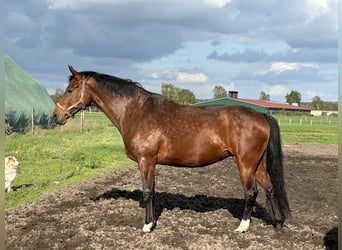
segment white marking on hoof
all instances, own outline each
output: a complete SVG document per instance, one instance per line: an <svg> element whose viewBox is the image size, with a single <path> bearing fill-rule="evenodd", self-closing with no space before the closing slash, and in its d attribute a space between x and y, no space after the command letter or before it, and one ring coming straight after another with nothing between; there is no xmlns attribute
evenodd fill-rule
<svg viewBox="0 0 342 250"><path fill-rule="evenodd" d="M145 224L143 228L143 232L148 233L150 233L152 231L153 223L152 221L151 223L147 224Z"/></svg>
<svg viewBox="0 0 342 250"><path fill-rule="evenodd" d="M250 222L250 219L246 220L242 219L244 220L241 220L239 227L236 229L235 230L236 232L240 232L242 233L248 231Z"/></svg>

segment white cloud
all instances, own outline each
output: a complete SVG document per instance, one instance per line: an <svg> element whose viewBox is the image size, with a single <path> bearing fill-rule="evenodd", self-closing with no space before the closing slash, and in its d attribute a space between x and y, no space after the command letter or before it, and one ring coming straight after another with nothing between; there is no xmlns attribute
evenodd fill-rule
<svg viewBox="0 0 342 250"><path fill-rule="evenodd" d="M273 96L283 96L283 97L290 92L290 89L285 85L278 85L270 86L267 85L263 86L261 91L263 91L271 96L271 100Z"/></svg>
<svg viewBox="0 0 342 250"><path fill-rule="evenodd" d="M306 90L305 92L305 96L307 99L311 99L316 96L321 96L321 94L316 91L312 90Z"/></svg>
<svg viewBox="0 0 342 250"><path fill-rule="evenodd" d="M307 90L303 91L302 99L309 101L313 101L311 100L316 96L320 97L321 99L325 101L328 100L337 101L338 99L338 94L336 90L335 94L331 93L326 89L319 88L319 90Z"/></svg>
<svg viewBox="0 0 342 250"><path fill-rule="evenodd" d="M212 89L214 89L214 87L218 85L223 87L228 91L234 91L238 90L237 87L236 87L234 82L231 82L227 84L218 83L212 86Z"/></svg>
<svg viewBox="0 0 342 250"><path fill-rule="evenodd" d="M150 75L152 79L161 81L165 81L181 83L189 84L194 83L205 83L208 81L208 77L205 74L201 73L194 73L178 72L175 70L165 70L161 71L156 71L151 73Z"/></svg>
<svg viewBox="0 0 342 250"><path fill-rule="evenodd" d="M63 9L67 9L72 7L75 2L76 1L62 0L57 0L59 1L53 0L49 0L48 3L48 9L52 10Z"/></svg>
<svg viewBox="0 0 342 250"><path fill-rule="evenodd" d="M208 81L208 77L205 74L201 73L191 73L179 72L177 76L177 80L178 82L187 83L203 83Z"/></svg>
<svg viewBox="0 0 342 250"><path fill-rule="evenodd" d="M216 8L222 8L233 0L204 0L200 1L196 0L187 0L189 1L177 0L170 2L172 3L160 1L133 0L128 1L124 0L67 0L48 0L48 9L53 10L76 9L86 8L89 6L94 5L94 6L103 4L115 6L137 6L143 8L147 6L149 10L155 9L155 7L161 7L164 14L171 13L175 15L187 13L190 13L197 9L198 10L204 9L208 6ZM159 15L161 11L159 11L154 14ZM138 16L139 16L139 13L134 13Z"/></svg>
<svg viewBox="0 0 342 250"><path fill-rule="evenodd" d="M317 65L309 63L298 63L280 62L276 62L271 64L269 71L277 73L280 73L284 71L290 71L299 70L302 68L318 68Z"/></svg>
<svg viewBox="0 0 342 250"><path fill-rule="evenodd" d="M226 4L231 2L233 0L205 0L205 3L211 6L221 8L225 6Z"/></svg>
<svg viewBox="0 0 342 250"><path fill-rule="evenodd" d="M162 81L164 80L168 81L173 80L177 77L177 72L174 70L163 70L165 71L157 72L153 72L151 73L151 77L154 79L161 79Z"/></svg>
<svg viewBox="0 0 342 250"><path fill-rule="evenodd" d="M309 22L320 16L325 13L329 11L330 9L329 5L328 0L306 0L306 21Z"/></svg>
<svg viewBox="0 0 342 250"><path fill-rule="evenodd" d="M237 89L237 87L236 87L234 82L230 82L226 87L227 91L236 91Z"/></svg>
<svg viewBox="0 0 342 250"><path fill-rule="evenodd" d="M123 2L123 1L103 0L71 0L73 1L67 0L48 0L48 9L52 10L63 9L77 9L81 8L90 4L102 4L119 2Z"/></svg>

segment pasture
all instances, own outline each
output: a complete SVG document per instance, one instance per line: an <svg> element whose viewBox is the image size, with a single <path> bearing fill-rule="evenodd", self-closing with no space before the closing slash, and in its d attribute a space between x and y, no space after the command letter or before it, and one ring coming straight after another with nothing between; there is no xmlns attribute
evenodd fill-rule
<svg viewBox="0 0 342 250"><path fill-rule="evenodd" d="M337 144L338 142L337 129L338 131L338 116L302 116L298 115L294 116L275 115L280 125L282 140L285 142L302 143L306 143L313 142L327 144Z"/></svg>
<svg viewBox="0 0 342 250"><path fill-rule="evenodd" d="M250 232L243 234L237 234L233 232L239 223L244 204L242 190L235 164L230 158L207 167L205 171L201 168L195 169L183 169L158 166L156 178L156 200L158 223L154 232L147 235L140 232L144 219L144 209L138 206L142 196L140 176L135 163L126 158L120 135L107 118L100 113L86 113L82 133L79 115L62 127L58 127L52 130L36 130L34 134L19 135L14 134L6 138L5 153L15 155L21 162L20 170L13 184L15 190L5 195L6 209L5 213L7 234L6 245L8 249L22 248L43 249L76 249L89 245L89 249L110 248L114 246L118 249L150 249L152 243L155 248L172 249L202 249L211 248L224 249L231 248L238 249L267 247L282 249L333 249L337 235L337 118L332 116L330 121L325 117L276 116L280 124L282 135L284 154L285 180L293 217L287 222L283 235L274 232L263 209L265 200L262 191L259 192L257 209L253 212Z"/></svg>
<svg viewBox="0 0 342 250"><path fill-rule="evenodd" d="M43 193L51 191L55 189L63 188L78 181L89 178L95 174L103 173L109 170L125 165L130 165L133 163L125 156L122 140L118 132L104 115L98 113L94 113L86 117L84 123L84 130L80 133L80 118L78 116L63 127L58 127L48 130L36 129L33 135L30 132L24 135L14 134L5 138L5 155L15 155L21 163L17 177L13 183L15 192L6 193L5 202L5 208L15 206L40 197Z"/></svg>

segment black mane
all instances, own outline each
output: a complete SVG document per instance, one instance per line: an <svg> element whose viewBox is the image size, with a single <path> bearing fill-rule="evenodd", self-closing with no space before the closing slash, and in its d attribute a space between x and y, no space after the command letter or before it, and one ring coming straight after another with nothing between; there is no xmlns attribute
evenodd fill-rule
<svg viewBox="0 0 342 250"><path fill-rule="evenodd" d="M124 79L117 77L105 74L103 74L91 71L82 71L84 72L80 72L80 74L86 77L90 77L94 78L96 83L98 87L106 91L114 93L120 96L132 96L137 93L137 92L142 90L144 92L148 94L154 94L150 92L149 92L143 88L141 84L128 79ZM69 81L71 81L73 77L72 74L69 78Z"/></svg>

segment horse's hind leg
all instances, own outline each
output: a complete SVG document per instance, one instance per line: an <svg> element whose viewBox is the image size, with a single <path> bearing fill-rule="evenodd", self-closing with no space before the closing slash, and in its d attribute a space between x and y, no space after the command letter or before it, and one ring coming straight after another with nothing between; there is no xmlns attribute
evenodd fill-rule
<svg viewBox="0 0 342 250"><path fill-rule="evenodd" d="M240 176L244 191L245 195L245 205L243 213L242 219L239 226L235 231L240 232L246 232L249 228L251 215L253 210L258 192L255 180L255 167L246 167L238 161L237 162L240 172Z"/></svg>
<svg viewBox="0 0 342 250"><path fill-rule="evenodd" d="M256 180L263 189L265 190L266 194L266 208L268 212L275 224L274 225L276 230L280 230L282 228L284 221L282 218L280 211L275 198L274 196L273 187L270 178L265 169L263 161L261 161L257 170L256 175Z"/></svg>
<svg viewBox="0 0 342 250"><path fill-rule="evenodd" d="M156 225L155 209L154 205L155 187L154 178L155 180L155 163L150 162L144 158L140 160L139 165L140 170L142 179L143 193L143 203L144 201L146 207L146 211L145 224L143 228L143 232L151 232L154 228Z"/></svg>

